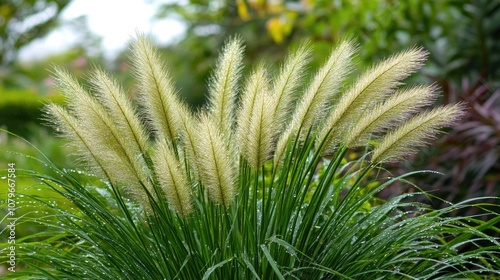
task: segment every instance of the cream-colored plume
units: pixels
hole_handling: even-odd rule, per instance
[[[307,66],[311,59],[311,48],[304,42],[298,49],[289,56],[287,58],[282,66],[278,75],[274,81],[271,92],[271,95],[274,100],[272,102],[275,106],[273,119],[275,120],[275,134],[279,135],[287,126],[296,102],[300,96],[297,92],[302,85],[304,76],[307,72]]]
[[[342,139],[346,132],[365,111],[371,109],[371,105],[383,100],[396,89],[395,88],[400,85],[402,80],[419,69],[425,60],[427,53],[421,49],[414,48],[391,57],[383,61],[367,71],[351,86],[347,92],[342,95],[327,118],[322,128],[317,135],[320,141],[325,140],[325,145],[322,149],[327,153],[333,149]]]
[[[74,77],[59,68],[55,70],[57,84],[67,97],[67,109],[53,103],[46,106],[47,117],[68,141],[71,148],[98,174],[106,178],[112,185],[123,188],[147,209],[151,209],[149,199],[167,199],[172,208],[183,216],[187,216],[195,205],[191,190],[194,185],[199,184],[205,187],[211,200],[228,208],[235,199],[239,168],[245,164],[257,171],[268,159],[273,159],[275,168],[282,164],[289,144],[300,147],[308,134],[317,150],[322,142],[320,154],[329,154],[338,146],[346,148],[375,144],[371,158],[372,164],[403,159],[436,135],[440,129],[453,123],[462,113],[462,105],[450,105],[416,114],[435,100],[437,89],[432,86],[415,86],[397,90],[403,80],[422,66],[427,54],[423,50],[414,48],[383,61],[362,74],[353,84],[345,89],[344,83],[352,67],[352,59],[356,50],[352,41],[341,41],[307,85],[301,86],[311,51],[307,44],[303,44],[286,60],[273,81],[263,64],[256,67],[246,80],[238,103],[239,85],[243,56],[243,48],[240,38],[229,40],[222,52],[210,81],[208,104],[195,115],[178,96],[168,73],[152,43],[143,36],[138,36],[132,46],[135,75],[138,80],[141,114],[117,82],[102,70],[97,69],[90,75],[93,93],[81,86]]]
[[[140,100],[144,107],[148,120],[158,139],[163,139],[167,141],[174,141],[183,130],[182,117],[188,118],[189,111],[185,104],[180,101],[173,83],[167,70],[155,48],[152,43],[143,36],[139,36],[133,43],[133,58],[134,66],[140,92]]]
[[[275,156],[275,158],[279,163],[289,142],[300,131],[305,134],[314,129],[321,120],[330,103],[336,98],[336,95],[342,87],[345,78],[352,68],[351,62],[355,49],[354,44],[350,41],[342,41],[331,53],[329,57],[325,63],[316,74],[300,100],[294,113],[291,122],[278,141]]]
[[[209,96],[208,94],[210,116],[215,124],[219,127],[221,133],[229,139],[231,136],[235,121],[235,115],[236,100],[238,93],[238,83],[241,75],[243,52],[242,41],[238,38],[232,38],[225,46],[219,58],[215,69],[211,77],[209,85]]]
[[[154,154],[153,161],[155,169],[155,173],[161,188],[164,192],[169,203],[173,208],[183,216],[187,216],[192,209],[191,194],[189,183],[186,176],[186,173],[180,162],[165,141],[158,141],[154,147]]]
[[[405,122],[397,129],[388,133],[376,147],[373,151],[371,161],[374,163],[398,161],[403,159],[407,156],[416,152],[418,148],[428,144],[429,140],[434,138],[441,128],[451,125],[465,112],[461,104],[454,104],[436,108],[430,111],[425,111]]]
[[[260,65],[252,74],[248,80],[242,94],[241,108],[237,117],[238,121],[236,133],[239,146],[240,152],[253,168],[256,169],[262,165],[270,156],[273,148],[273,137],[276,129],[275,125],[277,121],[274,117],[274,111],[276,107],[276,100],[269,95],[268,84],[269,84],[267,74],[263,65]]]
[[[105,111],[97,106],[99,104],[91,104],[102,115],[98,115],[87,107],[87,113],[81,112],[81,114],[85,119],[75,117],[69,112],[54,104],[50,104],[46,106],[46,111],[48,115],[47,119],[58,128],[62,136],[66,138],[71,149],[75,151],[88,165],[92,170],[98,174],[104,175],[111,182],[123,186],[128,193],[133,195],[137,201],[143,202],[146,207],[149,207],[146,191],[152,192],[148,171],[143,158],[133,154],[127,150],[126,146],[120,138],[116,128]]]
[[[409,88],[405,90],[398,91],[391,97],[385,101],[380,102],[373,107],[373,109],[367,110],[359,116],[359,120],[348,130],[343,141],[347,147],[364,146],[368,144],[368,140],[374,138],[376,133],[384,132],[395,127],[407,119],[407,117],[416,112],[423,107],[432,104],[435,100],[437,93],[436,88],[432,86],[419,86]]]
[[[228,139],[221,132],[221,130],[211,117],[206,114],[202,114],[200,122],[197,137],[197,154],[198,158],[197,165],[200,178],[202,183],[207,190],[211,199],[216,202],[228,207],[234,199],[236,183],[236,174],[238,167],[234,150],[226,141]]]
[[[134,154],[145,156],[147,154],[148,146],[148,136],[134,107],[118,83],[101,69],[96,69],[93,74],[91,80],[92,83],[95,87],[98,94],[98,98],[109,111],[120,130],[120,132],[128,149],[132,150]]]

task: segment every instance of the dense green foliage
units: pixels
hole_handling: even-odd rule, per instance
[[[165,278],[196,279],[284,279],[292,277],[302,279],[375,279],[412,279],[490,279],[498,273],[498,242],[481,232],[490,227],[499,217],[486,224],[478,217],[447,217],[452,211],[487,206],[478,200],[467,201],[438,210],[432,210],[424,204],[407,202],[409,198],[423,194],[402,195],[378,206],[368,206],[376,193],[399,177],[371,189],[363,180],[364,174],[355,168],[356,162],[340,163],[338,158],[324,164],[319,173],[315,176],[318,157],[307,153],[307,147],[294,147],[291,154],[303,154],[296,158],[287,157],[285,161],[292,169],[276,174],[271,170],[254,171],[242,166],[240,172],[246,176],[239,195],[229,210],[210,201],[201,186],[193,190],[198,197],[188,218],[180,217],[160,200],[154,207],[153,215],[144,217],[139,211],[140,207],[106,184],[84,185],[80,183],[93,179],[73,172],[59,171],[62,178],[50,178],[40,173],[57,190],[63,188],[61,194],[77,206],[69,211],[59,209],[57,222],[48,224],[51,230],[35,234],[32,238],[47,238],[42,242],[36,242],[31,239],[22,240],[21,260],[33,268],[39,266],[41,270],[27,269],[15,273],[23,278],[76,279],[86,278],[113,279],[161,279]],[[459,249],[466,245],[472,245],[475,249],[464,253]]]
[[[33,134],[33,129],[36,129],[36,126],[40,124],[43,105],[49,102],[53,102],[62,103],[63,99],[61,96],[44,97],[28,91],[9,90],[1,89],[0,87],[0,94],[2,98],[0,100],[0,127],[8,130],[12,132],[26,137]]]

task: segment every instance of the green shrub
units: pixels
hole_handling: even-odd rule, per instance
[[[407,198],[416,194],[407,194],[377,205],[371,203],[378,192],[395,181],[402,180],[414,173],[395,178],[370,179],[369,174],[378,171],[385,162],[399,161],[426,144],[444,127],[453,124],[462,113],[462,107],[458,104],[424,110],[437,96],[433,86],[413,86],[399,88],[401,81],[421,67],[427,53],[419,49],[411,49],[376,64],[351,84],[345,84],[356,49],[351,41],[343,41],[333,49],[328,59],[307,84],[303,84],[304,69],[310,60],[310,49],[304,44],[290,55],[275,78],[270,77],[264,64],[256,66],[240,88],[243,48],[238,38],[228,41],[210,81],[208,106],[194,114],[179,100],[165,69],[152,45],[142,37],[134,42],[134,63],[140,90],[140,102],[144,113],[139,114],[116,81],[99,69],[90,75],[92,95],[64,70],[56,70],[59,87],[66,93],[68,108],[53,104],[47,105],[48,118],[59,130],[76,153],[102,182],[97,183],[93,175],[79,176],[53,166],[57,177],[33,173],[75,205],[75,210],[58,209],[58,222],[46,222],[52,229],[34,236],[48,236],[45,241],[22,242],[21,259],[30,266],[16,275],[53,278],[130,279],[286,279],[389,279],[412,278],[416,279],[485,278],[499,273],[498,241],[483,232],[500,219],[498,214],[491,212],[492,221],[485,222],[474,216],[447,218],[446,214],[461,208],[483,206],[477,199],[435,210],[423,204],[408,202]],[[360,158],[349,161],[344,160],[347,149],[366,146]],[[475,245],[475,251],[459,252],[463,244]]]
[[[17,90],[11,90],[0,88],[0,126],[7,129],[12,132],[23,136],[27,136],[33,132],[34,126],[40,123],[40,120],[42,115],[41,110],[46,103],[50,101],[59,103],[63,100],[61,96],[53,96],[47,97],[35,94],[29,91]]]

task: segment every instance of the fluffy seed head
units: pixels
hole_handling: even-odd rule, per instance
[[[201,118],[198,133],[197,150],[199,175],[202,183],[207,189],[211,199],[216,202],[223,204],[226,208],[230,205],[234,198],[235,194],[235,187],[237,166],[234,154],[234,148],[226,142],[227,138],[222,134],[220,128],[215,124],[213,119],[206,115],[202,115]]]
[[[238,38],[232,38],[225,46],[217,63],[215,70],[212,75],[209,86],[209,96],[208,94],[209,104],[210,116],[223,134],[230,139],[235,119],[234,112],[236,104],[236,99],[238,92],[238,82],[241,75],[243,52],[243,48],[241,40]]]
[[[388,162],[401,160],[417,151],[417,148],[427,145],[429,140],[434,138],[441,128],[452,125],[455,122],[462,116],[464,111],[461,104],[455,104],[436,108],[430,111],[425,111],[412,118],[395,130],[386,135],[373,151],[371,162],[373,163]]]
[[[162,189],[163,190],[170,205],[179,213],[183,216],[187,216],[192,209],[191,197],[191,193],[185,171],[180,162],[176,157],[169,146],[163,141],[158,141],[155,146],[155,153],[153,158],[153,162],[155,167],[155,173]]]
[[[276,134],[281,133],[287,125],[296,101],[299,96],[296,92],[301,85],[301,83],[306,72],[307,65],[311,59],[311,49],[307,43],[302,43],[298,49],[289,56],[281,67],[280,72],[274,81],[272,88],[271,93],[275,106],[273,119],[275,119],[277,129]]]
[[[383,102],[379,102],[370,110],[368,110],[360,116],[358,121],[347,132],[344,139],[347,147],[362,146],[366,145],[369,139],[376,137],[376,133],[381,133],[395,127],[407,119],[412,114],[416,112],[423,107],[432,104],[436,97],[437,93],[436,88],[431,86],[418,86],[395,92],[390,98]]]
[[[336,99],[336,95],[342,87],[344,79],[351,70],[352,57],[355,51],[355,45],[350,41],[341,41],[337,47],[333,49],[328,59],[314,77],[311,83],[297,106],[296,112],[293,114],[291,122],[281,136],[277,143],[275,157],[275,164],[281,161],[289,141],[296,136],[299,131],[305,134],[316,128],[318,123],[322,121],[324,115],[332,101]]]
[[[126,144],[137,153],[146,154],[148,146],[148,135],[143,125],[130,100],[126,96],[121,87],[117,82],[101,69],[95,69],[91,79],[92,84],[95,86],[99,99],[105,106],[113,117],[117,126],[119,126],[122,134],[125,139]]]
[[[399,160],[414,152],[437,134],[441,128],[452,124],[462,113],[462,105],[451,105],[424,112],[409,118],[436,99],[435,87],[411,87],[397,91],[403,80],[422,66],[427,53],[419,49],[411,49],[377,64],[362,75],[344,92],[344,81],[350,70],[355,48],[351,41],[342,41],[307,85],[302,87],[301,83],[310,55],[310,50],[305,43],[285,61],[274,82],[270,81],[265,67],[261,65],[249,76],[242,91],[241,102],[237,109],[238,84],[242,68],[243,50],[240,38],[230,40],[222,52],[209,83],[209,105],[196,115],[179,99],[168,72],[152,44],[143,36],[139,36],[133,44],[135,74],[139,82],[139,95],[149,127],[142,122],[141,117],[118,83],[98,68],[90,78],[95,92],[86,91],[69,73],[59,69],[55,70],[58,87],[67,95],[67,109],[51,104],[46,107],[51,122],[58,127],[79,156],[113,184],[124,188],[147,207],[150,199],[163,199],[153,193],[153,183],[158,183],[171,207],[184,217],[192,210],[191,186],[194,179],[204,186],[213,201],[229,208],[236,195],[236,187],[240,155],[246,159],[245,163],[256,170],[274,155],[274,167],[279,167],[290,143],[300,145],[309,131],[316,136],[317,145],[321,140],[327,153],[339,145],[350,147],[367,144],[369,139],[379,141],[372,153],[372,164]],[[156,139],[150,140],[148,131],[154,131]],[[299,88],[305,89],[303,94],[296,94]]]
[[[246,86],[243,91],[242,104],[238,116],[238,121],[236,133],[238,141],[240,152],[253,168],[257,169],[268,159],[272,150],[273,138],[275,131],[275,126],[274,111],[276,107],[275,103],[276,99],[272,98],[268,92],[268,87],[267,72],[262,64],[252,74],[248,80]]]
[[[329,57],[325,63],[316,74],[299,103],[293,117],[291,126],[293,131],[301,130],[306,133],[317,121],[320,121],[329,103],[336,98],[335,96],[339,91],[345,78],[351,69],[351,61],[355,48],[351,41],[342,41],[331,53]]]
[[[145,109],[145,113],[148,118],[149,124],[159,139],[165,139],[173,142],[181,131],[180,116],[188,111],[185,105],[179,99],[175,88],[168,72],[166,69],[152,43],[143,36],[139,36],[134,42],[132,48],[135,73],[138,81],[139,93],[140,100]]]
[[[418,48],[414,48],[391,57],[379,63],[375,66],[364,73],[360,77],[339,100],[327,118],[323,126],[318,135],[318,139],[325,140],[325,144],[324,149],[328,150],[337,145],[342,139],[346,132],[364,112],[368,105],[384,100],[388,94],[392,93],[397,86],[401,85],[402,80],[419,69],[423,64],[427,56],[426,52]]]

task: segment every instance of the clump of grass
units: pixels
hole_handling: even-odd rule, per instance
[[[74,204],[77,211],[58,210],[59,223],[51,223],[53,231],[37,234],[48,237],[43,241],[24,242],[21,259],[31,265],[19,274],[50,278],[131,279],[387,279],[409,278],[416,279],[485,278],[499,274],[499,241],[486,234],[486,230],[498,231],[495,225],[500,219],[498,213],[490,212],[491,219],[487,223],[478,217],[446,217],[449,213],[465,207],[482,207],[480,200],[472,200],[437,210],[410,201],[411,194],[402,195],[383,203],[374,203],[376,194],[390,184],[415,173],[395,178],[374,178],[370,176],[389,161],[403,160],[438,134],[439,130],[456,122],[463,110],[460,104],[424,110],[436,97],[437,89],[431,86],[413,86],[401,88],[404,79],[422,66],[427,54],[422,49],[412,49],[384,60],[369,69],[349,86],[344,80],[353,68],[352,59],[357,49],[351,41],[341,41],[308,85],[303,85],[303,72],[310,58],[310,49],[305,43],[289,56],[274,79],[262,64],[257,66],[240,86],[243,48],[240,38],[230,39],[222,52],[209,85],[209,105],[199,112],[191,112],[178,97],[166,70],[153,46],[146,38],[139,36],[133,44],[134,62],[139,83],[141,112],[128,98],[114,79],[101,70],[94,70],[91,90],[85,89],[64,70],[56,70],[58,84],[67,97],[67,106],[50,104],[46,107],[47,119],[56,127],[88,169],[87,176],[100,178],[101,184],[88,185],[82,178],[53,166],[59,176],[34,174]],[[366,147],[366,153],[358,159],[346,161],[344,156],[350,147]],[[476,249],[464,252],[459,251],[467,243]]]

